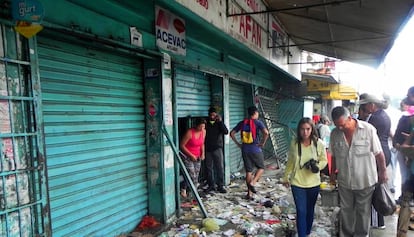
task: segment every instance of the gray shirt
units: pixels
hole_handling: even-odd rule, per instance
[[[354,132],[350,146],[347,143],[344,132],[336,128],[331,133],[330,149],[335,159],[336,168],[338,169],[337,181],[339,186],[353,190],[361,190],[370,187],[377,183],[378,179],[376,160],[375,156],[382,152],[381,145],[375,127],[368,123],[363,121],[356,120],[357,122],[357,127]]]

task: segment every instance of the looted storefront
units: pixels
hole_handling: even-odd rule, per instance
[[[280,68],[259,62],[266,60],[219,30],[176,2],[160,1],[160,7],[149,3],[114,2],[56,1],[33,1],[44,10],[41,25],[44,29],[28,39],[15,32],[10,6],[3,0],[0,5],[9,7],[2,10],[1,61],[1,122],[1,182],[2,190],[1,231],[7,236],[74,236],[79,235],[112,236],[132,230],[145,215],[153,215],[163,222],[169,222],[179,210],[176,186],[177,168],[171,146],[165,139],[166,130],[178,145],[178,118],[189,116],[206,116],[210,105],[218,106],[229,128],[245,116],[245,107],[254,103],[254,87],[274,87],[273,80],[296,80],[279,72]],[[184,55],[160,49],[156,42],[157,36],[155,29],[157,12],[161,8],[186,22],[187,35]],[[240,168],[238,157],[229,156],[231,152],[230,141],[225,138],[226,183],[231,173]]]

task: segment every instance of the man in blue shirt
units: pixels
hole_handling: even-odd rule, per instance
[[[262,150],[262,148],[265,144],[269,135],[268,131],[264,124],[259,119],[258,121],[259,115],[258,109],[254,106],[248,107],[248,115],[249,117],[240,122],[234,127],[230,133],[230,136],[235,143],[242,149],[242,155],[244,163],[244,167],[246,172],[246,184],[248,188],[247,199],[253,199],[253,193],[257,192],[255,185],[262,175],[264,171],[264,156]],[[241,135],[241,142],[239,142],[235,135],[240,131]],[[258,134],[259,130],[262,134],[262,138],[260,140]],[[252,172],[254,168],[258,168],[254,176]]]

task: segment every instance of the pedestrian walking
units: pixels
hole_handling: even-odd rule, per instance
[[[323,141],[319,139],[312,119],[304,117],[300,120],[297,127],[297,137],[291,141],[286,168],[283,179],[284,186],[291,187],[292,192],[296,208],[296,221],[298,237],[305,237],[311,234],[314,217],[314,212],[315,206],[320,189],[321,180],[320,175],[320,171],[326,167],[327,163],[327,158],[325,146]]]
[[[330,145],[330,149],[332,153],[332,170],[337,172],[331,172],[331,182],[337,181],[340,202],[339,227],[339,234],[341,237],[368,236],[370,227],[371,205],[372,196],[376,183],[386,183],[387,179],[385,159],[375,127],[364,121],[358,120],[352,117],[348,109],[339,105],[332,110],[332,117],[335,127],[331,133]]]

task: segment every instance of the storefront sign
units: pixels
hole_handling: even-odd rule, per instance
[[[227,33],[264,57],[268,59],[269,53],[268,46],[267,19],[266,14],[250,15],[241,15],[228,17],[227,27]],[[266,9],[265,5],[259,0],[236,0],[229,2],[229,14],[238,14],[242,13],[251,12],[265,11]]]
[[[143,47],[142,36],[142,34],[135,28],[137,27],[130,27],[130,37],[131,45],[134,45],[139,47]]]
[[[156,5],[155,11],[156,9],[156,18],[155,22],[156,32],[156,40],[157,46],[161,49],[172,52],[176,54],[182,55],[186,56],[186,32],[185,21],[166,10],[157,6]]]
[[[36,34],[44,28],[40,24],[44,16],[44,11],[43,7],[39,1],[35,0],[12,0],[12,15],[13,19],[16,23],[15,30],[26,38],[30,38]]]
[[[44,11],[43,7],[39,1],[35,0],[13,0],[12,3],[12,16],[15,21],[23,21],[33,23],[40,23],[42,20],[44,15]]]

